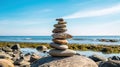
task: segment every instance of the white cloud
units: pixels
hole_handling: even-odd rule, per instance
[[[72,27],[73,28],[69,27],[69,33],[71,33],[73,35],[120,35],[120,29],[119,31],[120,27],[119,24],[120,26],[120,21],[118,20],[119,21],[115,21],[104,23],[98,23],[100,24],[96,23],[97,24],[82,25],[81,26],[79,25],[75,26],[74,28]]]
[[[115,13],[120,12],[120,4],[117,5],[109,8],[106,8],[98,10],[94,10],[88,11],[90,10],[82,12],[80,11],[67,16],[62,17],[66,19],[80,18],[89,17],[100,16],[107,15]]]

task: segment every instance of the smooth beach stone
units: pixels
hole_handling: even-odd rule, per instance
[[[41,58],[43,58],[37,54],[33,53],[30,58],[30,61],[31,63]]]
[[[47,47],[43,45],[39,46],[36,48],[36,50],[41,51],[46,51],[47,49]]]
[[[61,38],[68,39],[73,37],[69,34],[65,33],[55,33],[51,36],[54,38]]]
[[[66,26],[66,24],[55,24],[54,27],[59,28],[65,28]]]
[[[52,57],[50,56],[42,58],[34,62],[33,63],[32,65],[31,63],[31,67],[98,67],[98,65],[92,60],[84,56],[76,55],[68,57]]]
[[[11,59],[13,58],[9,55],[5,53],[0,53],[0,59]]]
[[[25,54],[23,58],[24,58],[25,61],[30,61],[31,54],[30,53],[26,53],[28,54]]]
[[[12,46],[11,49],[14,50],[20,50],[20,45],[18,44],[16,44]]]
[[[62,45],[54,43],[50,43],[50,46],[54,48],[63,50],[68,49],[68,46],[66,45]]]
[[[76,54],[76,51],[68,49],[64,50],[51,49],[49,52],[50,55],[53,56],[72,56]]]
[[[52,39],[53,42],[59,44],[68,44],[68,41],[65,39]]]
[[[64,19],[62,18],[58,18],[60,19],[56,19],[56,21],[64,21]]]
[[[60,22],[57,23],[59,24],[67,24],[67,22],[60,21]]]
[[[67,29],[65,28],[56,28],[51,32],[56,33],[62,33],[67,31]]]
[[[12,52],[12,49],[9,47],[3,47],[2,50],[6,52]]]
[[[13,63],[16,65],[30,65],[30,62],[24,60],[24,59],[21,59],[17,60]]]
[[[6,59],[0,59],[0,67],[14,67],[14,66],[12,62]]]
[[[105,57],[95,54],[93,55],[88,57],[90,58],[94,61],[96,62],[101,61],[107,61],[109,60]]]

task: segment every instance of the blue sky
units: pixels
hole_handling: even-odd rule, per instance
[[[57,18],[61,18],[61,17],[65,19],[66,22],[67,20],[67,29],[69,30],[66,32],[72,35],[112,35],[120,35],[120,0],[0,0],[0,35],[3,36],[21,36],[28,35],[26,36],[33,35],[50,35],[53,33],[51,32],[54,28],[53,25],[57,23],[55,20]]]

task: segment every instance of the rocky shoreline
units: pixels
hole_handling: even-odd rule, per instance
[[[106,53],[120,53],[120,45],[104,45],[98,44],[100,45],[90,44],[67,44],[69,48],[70,49],[74,50],[87,51],[96,51]],[[0,42],[0,47],[4,47],[8,45],[11,46],[13,44],[18,43],[19,44],[21,48],[35,48],[41,45],[43,45],[47,47],[49,49],[51,49],[50,45],[47,43],[34,43],[20,42]]]
[[[29,53],[25,54],[20,51],[21,48],[20,48],[19,44],[16,44],[12,46],[0,47],[0,65],[3,67],[34,67],[34,66],[37,62],[37,65],[39,60],[39,62],[45,58],[47,57],[43,57],[35,53]],[[84,56],[80,54],[77,54],[70,57],[72,58],[72,57],[74,58],[79,57],[77,56],[84,57],[88,58],[95,62],[98,66],[99,67],[119,67],[120,65],[120,58],[119,56],[115,56],[109,57],[108,58],[97,55],[93,55],[88,57],[86,56]],[[40,51],[44,49],[46,50],[47,49],[42,46],[39,46],[39,50],[37,47],[36,49]],[[63,57],[59,59],[63,60],[61,59],[63,58],[69,58],[67,57]],[[50,58],[51,57],[50,55],[46,56]],[[53,61],[56,62],[55,60],[50,61],[53,62]],[[52,57],[53,59],[57,57]],[[61,61],[58,59],[57,59],[57,60]],[[10,64],[7,64],[8,63]],[[7,65],[9,66],[6,66]]]

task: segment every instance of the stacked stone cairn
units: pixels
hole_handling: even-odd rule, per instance
[[[72,56],[76,54],[76,51],[68,49],[68,44],[67,46],[68,42],[66,39],[69,39],[73,37],[69,34],[65,33],[67,31],[66,26],[66,22],[64,22],[64,19],[60,18],[55,20],[59,22],[53,26],[56,28],[51,32],[55,33],[52,35],[53,39],[51,40],[54,42],[50,43],[50,45],[53,49],[50,50],[49,53],[51,56],[59,56],[61,57],[64,56],[62,57],[67,56]]]

